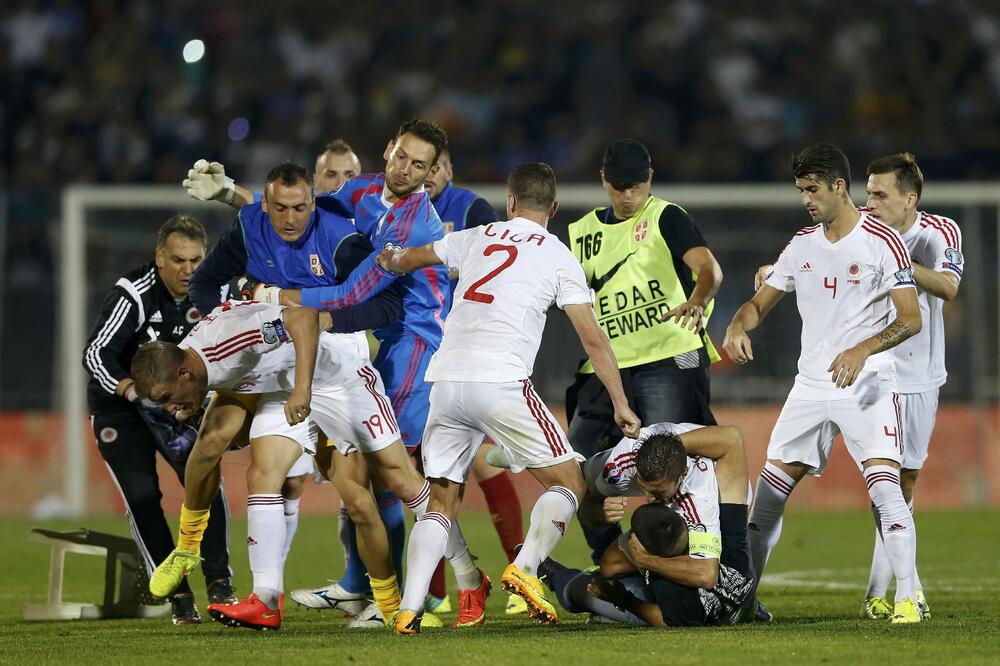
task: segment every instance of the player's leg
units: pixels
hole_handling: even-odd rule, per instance
[[[166,560],[174,548],[174,543],[160,503],[162,496],[156,466],[156,439],[138,413],[95,414],[93,425],[100,453],[126,507],[126,517],[138,550],[148,573],[152,574],[155,567]],[[159,596],[171,596],[173,619],[175,625],[201,622],[187,579],[181,576],[173,587]]]
[[[298,525],[300,500],[305,488],[307,477],[313,472],[313,457],[304,452],[294,463],[282,485],[281,492],[283,500],[283,509],[286,526],[286,541],[282,553],[282,560],[286,563]]]
[[[210,518],[210,508],[219,495],[221,487],[221,458],[230,446],[249,442],[250,425],[259,396],[245,396],[237,394],[216,394],[210,403],[202,422],[197,439],[187,459],[184,477],[185,500],[181,508],[177,547],[157,567],[150,579],[150,592],[163,597],[175,589],[200,560],[201,543]]]
[[[854,400],[835,401],[831,403],[831,416],[837,420],[844,435],[844,440],[851,455],[860,465],[878,521],[884,548],[896,581],[896,591],[892,623],[918,623],[921,617],[915,594],[915,570],[916,530],[912,515],[903,496],[900,484],[900,468],[905,448],[905,436],[898,393],[882,391],[863,398],[861,404]]]
[[[524,542],[522,507],[510,474],[507,470],[492,466],[486,460],[486,454],[493,444],[489,441],[487,446],[482,446],[477,453],[473,466],[473,476],[477,481],[484,495],[492,520],[508,562],[512,562],[516,555],[515,548]],[[516,595],[510,595],[505,610],[508,615],[512,615],[526,612],[527,608],[522,599]],[[431,594],[436,593],[432,583]]]
[[[682,434],[681,439],[689,455],[698,455],[713,459],[715,463],[715,473],[719,489],[720,504],[742,504],[746,506],[749,489],[748,472],[745,449],[740,428],[733,426],[709,426]]]
[[[912,514],[914,506],[913,492],[928,453],[930,440],[935,426],[939,389],[925,392],[899,395],[905,442],[900,480],[903,496]],[[892,606],[885,599],[892,576],[892,569],[884,548],[877,514],[873,511],[876,521],[876,527],[871,571],[862,615],[874,619],[883,619],[891,616]],[[925,598],[918,571],[915,566],[914,579],[916,599],[924,619],[930,618],[930,609]]]
[[[825,465],[837,429],[827,418],[827,403],[797,400],[789,398],[784,405],[772,432],[767,452],[767,459],[757,481],[753,506],[749,516],[750,546],[753,566],[758,582],[762,576],[771,552],[780,538],[786,502],[797,483],[811,470],[821,470]]]
[[[710,409],[710,381],[709,372],[710,362],[706,351],[702,348],[657,362],[635,367],[631,372],[631,389],[630,398],[644,425],[664,422],[715,425],[716,421]]]

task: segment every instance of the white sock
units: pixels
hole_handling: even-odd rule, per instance
[[[413,611],[418,614],[422,612],[432,576],[447,547],[451,525],[451,521],[439,512],[425,512],[416,522],[411,532],[407,548],[406,580],[400,609]]]
[[[881,533],[881,522],[877,510],[872,505],[872,512],[875,523],[875,536],[871,568],[866,598],[873,597],[886,597],[888,586],[892,578],[892,569],[885,551]]]
[[[286,530],[285,540],[282,555],[282,565],[284,566],[291,548],[298,525],[300,499],[291,499],[283,498],[283,506]]]
[[[797,482],[775,465],[766,461],[757,482],[755,497],[749,520],[748,527],[751,556],[755,574],[758,582],[762,576],[770,554],[780,537],[786,503]]]
[[[513,564],[530,576],[535,576],[538,566],[552,551],[565,532],[566,528],[578,510],[578,500],[573,492],[563,486],[550,486],[537,500],[531,512],[528,532],[523,545]]]
[[[338,537],[341,542],[345,564],[349,556],[349,514],[346,504],[341,500],[338,519]]]
[[[896,589],[895,602],[907,598],[915,599],[915,565],[916,533],[912,515],[903,498],[899,482],[899,471],[887,465],[874,465],[864,470],[863,473],[871,499],[880,520],[882,538],[886,555],[896,581]]]
[[[282,552],[285,542],[284,504],[280,494],[250,494],[247,500],[248,534],[248,548],[250,568],[253,575],[253,591],[269,608],[278,609],[278,596],[283,586],[283,567]]]
[[[469,550],[457,521],[449,521],[449,533],[445,551],[442,555],[447,558],[452,567],[456,577],[456,584],[459,589],[476,589],[482,584],[481,574]],[[415,497],[403,501],[413,513],[419,522],[426,513],[430,495],[430,484],[426,480],[424,485]]]

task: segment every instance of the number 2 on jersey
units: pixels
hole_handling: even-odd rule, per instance
[[[487,257],[497,252],[507,252],[508,256],[503,263],[483,277],[472,284],[463,294],[463,298],[467,300],[488,304],[493,302],[495,296],[477,290],[513,264],[517,257],[518,252],[516,247],[511,245],[493,244],[486,247],[483,253]]]

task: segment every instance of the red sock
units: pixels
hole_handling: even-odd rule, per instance
[[[444,566],[446,561],[443,557],[438,564],[431,579],[430,585],[428,590],[429,594],[437,598],[442,599],[447,595],[447,591]]]
[[[515,557],[514,548],[524,541],[522,508],[508,471],[504,472],[478,483],[483,492],[502,546],[509,561],[513,561]]]

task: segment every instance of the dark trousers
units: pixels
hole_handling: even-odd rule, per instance
[[[710,363],[704,348],[699,351],[699,366],[682,370],[672,358],[621,370],[623,385],[631,407],[639,417],[643,426],[664,422],[715,425],[716,421],[710,409]],[[567,391],[567,415],[571,419],[568,436],[573,449],[587,458],[616,444],[623,435],[614,422],[614,409],[606,389],[595,374],[578,374],[575,383]],[[603,552],[621,533],[620,527],[616,524],[583,528],[594,562],[598,563]]]
[[[156,466],[157,440],[137,411],[94,414],[93,427],[99,450],[126,505],[126,516],[139,551],[149,573],[168,556],[175,546],[172,534],[161,506],[161,494]],[[202,568],[207,583],[217,579],[230,577],[228,545],[228,508],[221,488],[211,506],[211,512],[204,538],[202,550],[203,561]],[[183,485],[184,481],[184,462],[177,462],[165,457]],[[177,592],[191,592],[186,577]]]

